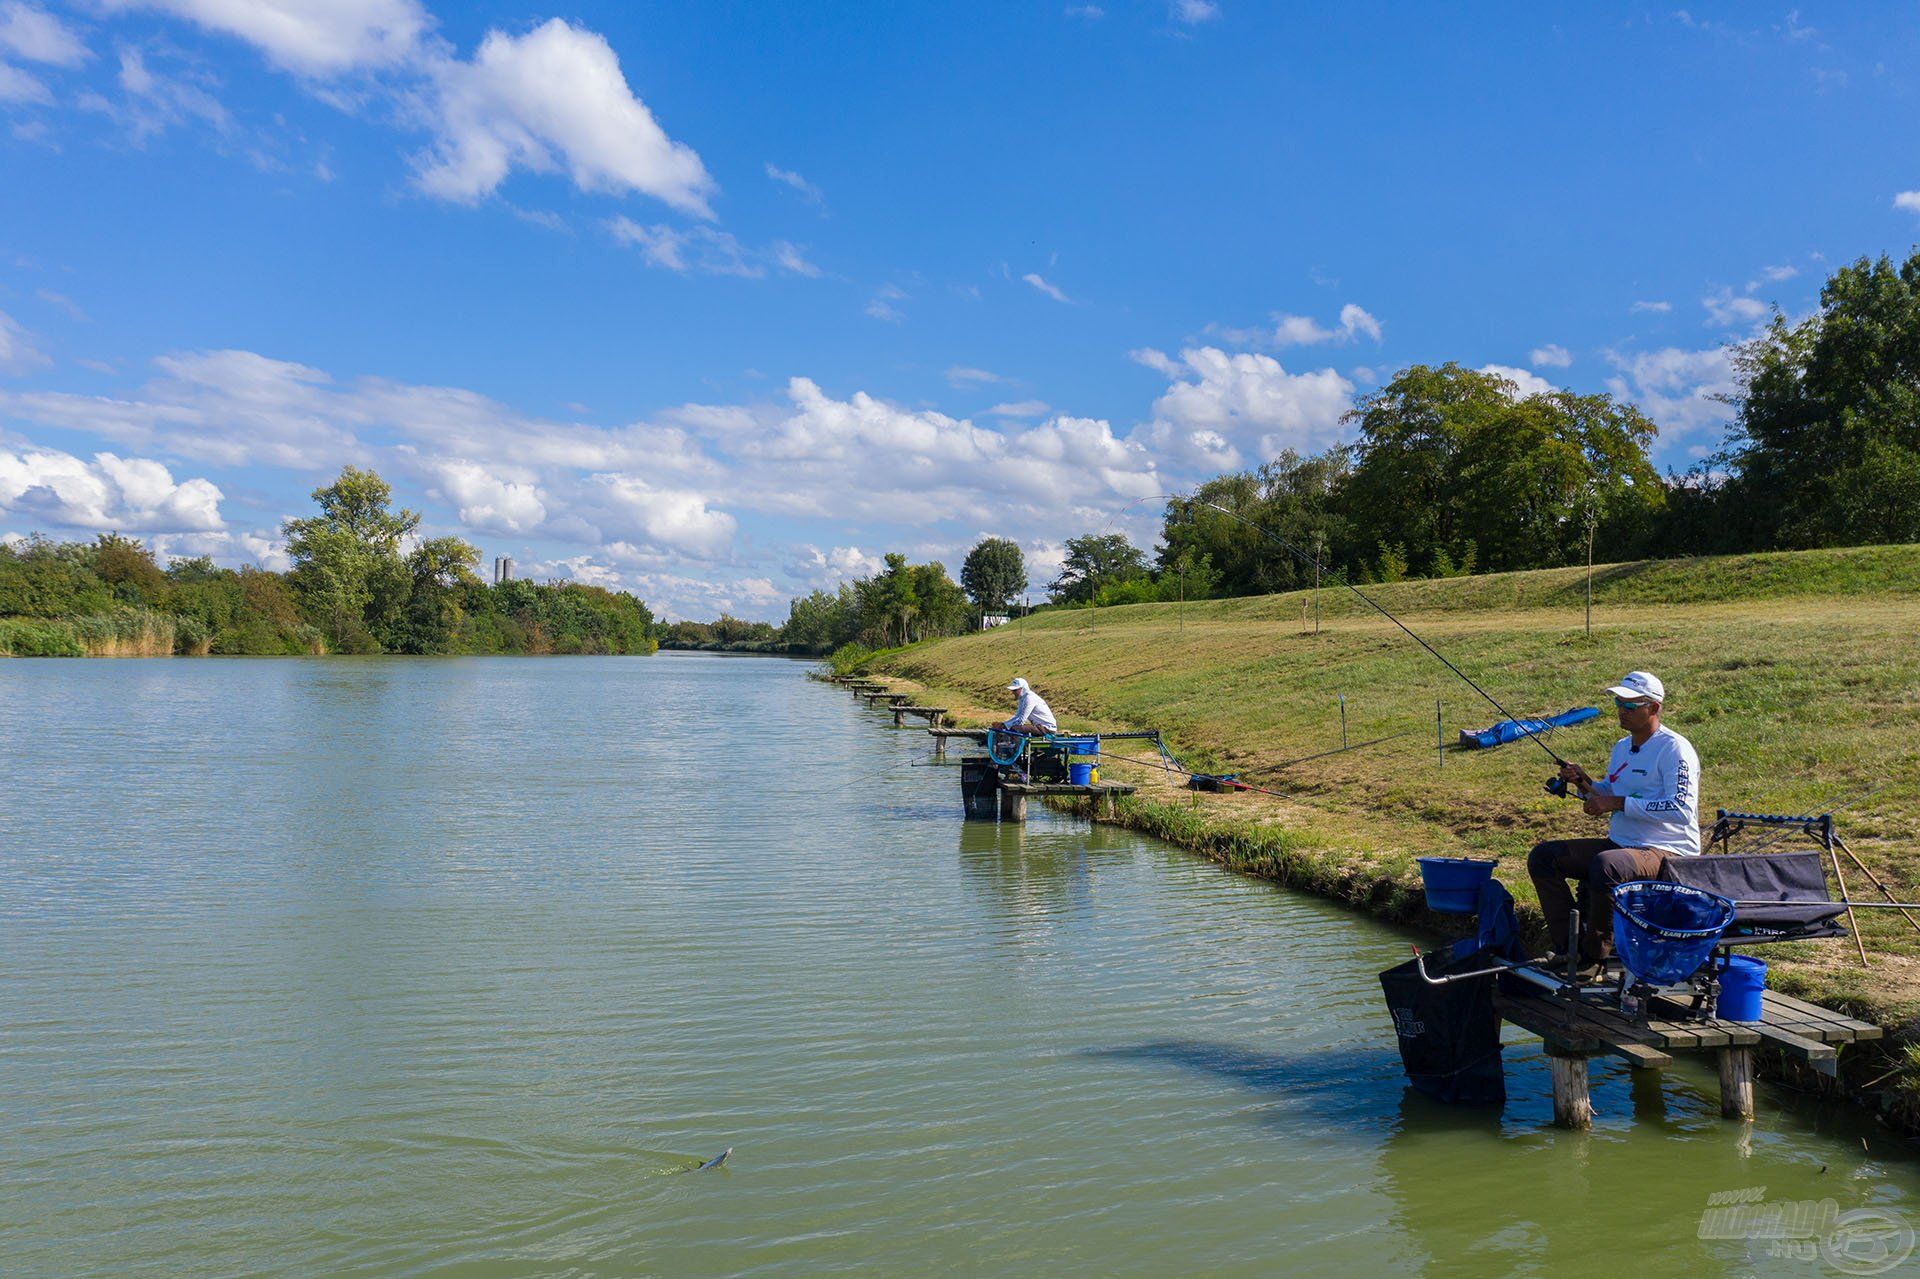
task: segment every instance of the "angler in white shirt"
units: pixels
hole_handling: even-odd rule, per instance
[[[1047,702],[1035,692],[1023,678],[1015,678],[1006,688],[1019,694],[1014,715],[997,727],[1007,731],[1023,733],[1031,736],[1057,732],[1057,721]]]
[[[1668,857],[1700,855],[1698,800],[1700,773],[1699,759],[1690,741],[1660,723],[1665,694],[1663,682],[1645,671],[1634,671],[1607,691],[1614,696],[1621,726],[1629,734],[1614,745],[1604,778],[1594,778],[1576,764],[1562,763],[1561,778],[1577,787],[1588,816],[1610,815],[1608,837],[1547,841],[1533,847],[1528,869],[1545,915],[1554,952],[1549,961],[1563,960],[1569,948],[1569,914],[1575,901],[1570,882],[1578,885],[1581,917],[1580,958],[1591,969],[1612,955],[1612,888],[1627,881],[1659,878]]]

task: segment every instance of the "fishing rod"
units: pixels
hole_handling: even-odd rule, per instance
[[[1381,605],[1340,576],[1333,580],[1412,639],[1489,704],[1506,720],[1514,722],[1518,728],[1558,765],[1566,766],[1570,763],[1547,745],[1540,733],[1527,727],[1484,688],[1430,643],[1415,632]],[[1326,566],[1319,558],[1258,524],[1221,505],[1195,497],[1182,499],[1190,505],[1204,506],[1226,516],[1265,537],[1316,569],[1324,571]],[[1550,793],[1564,794],[1566,785],[1557,777],[1548,783]],[[1554,792],[1556,782],[1560,788]]]

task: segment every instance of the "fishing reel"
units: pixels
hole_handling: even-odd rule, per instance
[[[1547,793],[1556,798],[1581,798],[1578,792],[1571,787],[1568,780],[1556,775],[1546,781],[1544,788]]]

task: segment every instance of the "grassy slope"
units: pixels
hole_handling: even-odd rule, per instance
[[[1447,739],[1499,717],[1464,684],[1350,593],[1322,591],[1320,635],[1301,621],[1311,593],[1040,615],[992,632],[924,645],[883,660],[881,670],[938,689],[945,704],[972,710],[975,723],[1004,712],[1008,676],[1028,677],[1069,723],[1161,727],[1189,765],[1227,769],[1296,798],[1291,802],[1247,795],[1192,797],[1153,786],[1130,817],[1245,869],[1366,902],[1386,915],[1417,916],[1416,855],[1459,852],[1500,858],[1502,878],[1525,904],[1533,899],[1523,860],[1533,841],[1557,835],[1603,833],[1605,823],[1541,792],[1552,762],[1525,741],[1490,752],[1435,751],[1435,699],[1441,703]],[[1656,671],[1670,688],[1666,722],[1695,742],[1703,761],[1703,807],[1818,813],[1877,785],[1884,788],[1839,819],[1853,847],[1906,901],[1920,899],[1920,545],[1613,565],[1596,570],[1592,639],[1583,632],[1584,570],[1554,570],[1364,588],[1519,715],[1601,704],[1602,720],[1555,735],[1553,748],[1596,771],[1619,732],[1600,690],[1631,667]],[[1891,910],[1860,913],[1874,966],[1863,972],[1846,942],[1772,948],[1779,984],[1895,1022],[1920,1014],[1920,935]],[[1370,748],[1271,772],[1260,767],[1340,746],[1340,694],[1345,693],[1351,741],[1405,731],[1408,735]],[[1115,779],[1153,781],[1144,771],[1113,764]],[[1846,863],[1854,897],[1870,891]]]

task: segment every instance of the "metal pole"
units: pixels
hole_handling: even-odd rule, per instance
[[[1339,698],[1342,734],[1342,750],[1346,749],[1348,745],[1348,725],[1344,694],[1342,693]]]
[[[1920,920],[1916,920],[1897,900],[1884,882],[1868,868],[1836,832],[1832,836],[1834,844],[1846,853],[1848,857],[1888,899],[1888,903],[1898,909],[1916,929],[1920,931]]]
[[[1444,733],[1442,721],[1442,704],[1440,699],[1436,699],[1436,742],[1439,767],[1444,768]]]
[[[1314,569],[1315,574],[1314,595],[1314,633],[1316,637],[1320,632],[1320,587],[1322,552],[1322,534],[1316,529],[1315,540]]]
[[[1589,515],[1589,538],[1587,552],[1586,596],[1586,636],[1590,641],[1591,635],[1592,575],[1595,522],[1591,509]]]
[[[1842,900],[1849,902],[1846,913],[1848,924],[1852,931],[1862,965],[1866,967],[1869,963],[1844,877],[1841,870],[1838,853],[1835,846],[1831,817],[1824,817],[1822,823],[1822,842],[1829,855]]]

